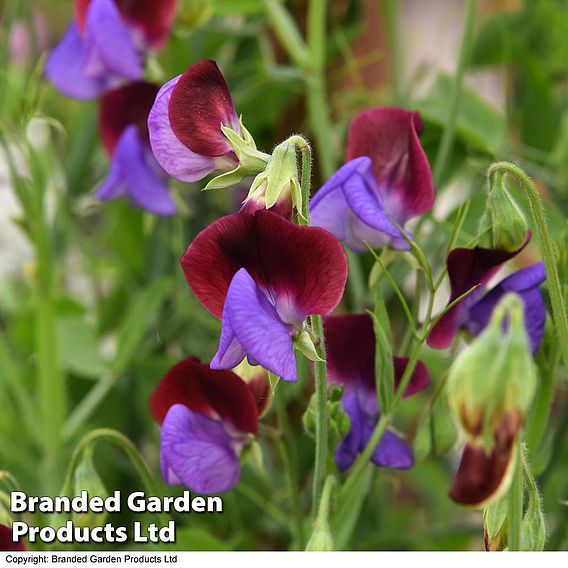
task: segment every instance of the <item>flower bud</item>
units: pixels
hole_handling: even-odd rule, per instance
[[[245,207],[252,210],[278,208],[283,216],[290,217],[293,205],[301,212],[301,194],[298,176],[296,145],[287,140],[275,148],[265,170],[257,175],[252,184],[245,202]]]
[[[516,294],[507,294],[495,308],[489,325],[468,348],[459,355],[450,369],[447,387],[449,405],[455,419],[465,433],[466,447],[450,494],[457,502],[474,506],[484,505],[504,492],[510,483],[513,466],[517,458],[516,440],[532,401],[536,387],[536,371],[530,352],[530,345],[524,324],[522,300]]]
[[[74,475],[74,494],[79,495],[83,490],[87,491],[89,498],[97,496],[104,499],[108,497],[108,493],[92,461],[92,449],[87,449],[84,453],[81,461],[75,470]],[[73,521],[77,526],[92,527],[100,526],[104,524],[106,516],[106,512],[100,513],[88,512],[86,513],[73,513],[72,517]]]
[[[447,388],[449,403],[454,416],[465,432],[468,441],[482,444],[486,452],[490,452],[493,448],[496,429],[507,415],[518,417],[521,424],[530,406],[536,386],[535,368],[530,352],[530,346],[524,323],[522,300],[517,295],[508,294],[497,306],[487,327],[470,346],[457,357],[450,370]]]
[[[489,248],[503,250],[511,252],[519,249],[525,242],[528,230],[527,221],[522,211],[506,187],[504,174],[496,174],[490,187],[487,199],[485,212],[480,222],[481,245]]]

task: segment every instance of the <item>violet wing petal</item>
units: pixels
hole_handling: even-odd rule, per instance
[[[365,415],[359,403],[357,391],[352,390],[345,393],[342,400],[342,407],[350,419],[350,430],[336,448],[335,457],[336,466],[339,471],[343,472],[349,469],[355,460],[362,447],[364,447],[363,440],[365,433]]]
[[[176,211],[176,207],[168,191],[165,178],[145,144],[140,139],[136,126],[132,125],[125,129],[116,147],[113,159],[113,167],[106,183],[97,194],[100,199],[117,197],[109,191],[115,178],[113,171],[115,167],[119,171],[129,197],[135,205],[157,215],[173,215]]]
[[[91,53],[91,61],[94,66],[97,59],[110,71],[120,76],[133,80],[140,80],[143,76],[143,72],[140,55],[134,42],[133,36],[121,16],[117,6],[113,0],[92,0],[87,13],[85,39]]]
[[[288,327],[283,323],[274,307],[246,270],[242,267],[234,276],[229,287],[225,302],[223,313],[223,322],[228,321],[236,338],[249,358],[285,380],[290,381],[297,381],[296,364],[292,340]]]
[[[148,126],[151,148],[155,157],[164,170],[171,176],[181,181],[189,183],[200,180],[216,169],[215,159],[207,156],[202,156],[191,151],[177,138],[171,127],[168,114],[169,103],[172,91],[181,76],[177,76],[162,86],[150,111],[148,119]]]
[[[386,431],[384,435],[372,456],[371,460],[376,466],[385,467],[396,469],[410,469],[414,464],[414,460],[411,448],[399,437],[391,431]]]
[[[356,161],[357,164],[350,176],[346,177],[342,184],[343,193],[349,206],[357,218],[370,227],[382,233],[385,233],[391,237],[400,238],[400,232],[392,223],[388,218],[380,203],[378,196],[379,192],[371,170],[371,159],[367,157],[360,157],[347,164],[348,165]]]
[[[161,458],[162,474],[167,482],[179,480],[192,491],[204,494],[227,492],[236,485],[240,477],[240,460],[231,443],[231,437],[224,428],[222,422],[192,411],[183,405],[177,404],[170,408],[162,425],[161,436]]]
[[[542,262],[530,267],[520,270],[503,280],[498,284],[480,300],[470,307],[467,320],[465,326],[468,332],[475,336],[479,334],[487,325],[491,317],[493,310],[502,297],[509,292],[519,293],[524,305],[524,316],[526,329],[531,341],[532,351],[535,353],[544,335],[546,319],[546,308],[539,287],[546,279],[545,266]]]
[[[45,72],[48,79],[60,92],[69,97],[85,100],[94,98],[100,95],[107,85],[106,77],[93,77],[86,75],[83,66],[85,55],[85,45],[75,24],[71,23],[60,43],[51,52],[46,62]]]
[[[122,169],[122,160],[117,159],[118,151],[111,161],[110,169],[106,179],[97,191],[96,196],[99,200],[103,201],[115,199],[124,196],[126,192],[125,180]]]

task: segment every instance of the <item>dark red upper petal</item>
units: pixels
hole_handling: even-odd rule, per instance
[[[375,390],[375,355],[376,343],[372,320],[368,314],[354,314],[356,315],[333,316],[324,319],[324,327],[326,346],[327,375],[329,381],[347,386],[354,386],[361,385],[370,390]],[[408,397],[425,389],[430,383],[430,377],[427,369],[423,362],[418,361],[404,396]],[[408,363],[408,358],[393,357],[395,389],[400,382]]]
[[[126,127],[132,124],[136,125],[143,140],[149,141],[147,121],[149,112],[153,104],[159,88],[156,84],[144,82],[135,82],[107,92],[101,97],[99,109],[99,128],[103,143],[109,155],[113,154],[115,146]]]
[[[340,243],[326,230],[313,227],[300,227],[270,211],[260,210],[253,214],[237,213],[220,218],[198,234],[189,246],[181,261],[187,282],[203,306],[216,317],[221,318],[226,294],[234,274],[241,268],[245,268],[258,285],[270,295],[281,302],[285,301],[298,315],[329,314],[341,300],[347,277],[347,261]]]
[[[148,43],[153,47],[157,49],[161,48],[167,39],[175,15],[177,0],[114,0],[123,18],[141,31]],[[87,10],[92,0],[75,0],[75,19],[80,30],[84,30]]]
[[[179,140],[192,151],[198,154],[214,157],[225,155],[233,150],[221,130],[221,125],[230,127],[234,130],[240,131],[239,123],[228,86],[216,63],[211,60],[203,60],[192,65],[180,78],[172,92],[169,107],[169,118],[172,129]]]
[[[389,204],[383,203],[387,212],[393,214],[396,220],[404,220],[426,212],[433,208],[435,197],[433,177],[428,161],[418,137],[423,127],[419,113],[397,108],[375,108],[358,114],[352,121],[347,142],[346,162],[365,155],[372,159],[372,171],[383,195],[393,195],[386,200]],[[393,200],[398,201],[395,205],[389,203]],[[393,207],[401,211],[392,211]]]
[[[17,543],[12,541],[12,529],[5,525],[0,525],[0,550],[5,552],[10,551],[25,551],[26,547],[24,541],[20,539]]]
[[[239,377],[230,371],[223,371],[211,370],[207,364],[203,364],[197,358],[189,357],[171,368],[161,381],[149,399],[149,406],[154,417],[159,423],[163,421],[170,407],[177,403],[183,404],[191,410],[210,416],[219,416],[223,421],[228,421],[241,431],[256,434],[258,427],[258,420],[257,403],[248,385]]]
[[[366,314],[357,314],[353,315],[332,316],[324,319],[324,331],[326,346],[327,376],[330,382],[351,386],[355,386],[362,381],[369,389],[374,389],[375,385],[374,369],[375,363],[375,337],[371,318]]]
[[[521,247],[515,251],[508,251],[496,249],[489,249],[478,247],[472,249],[458,248],[451,251],[447,259],[447,265],[451,288],[451,293],[448,305],[476,285],[484,287],[500,268],[502,264],[509,260],[521,252],[531,239],[530,231],[525,241]],[[428,337],[428,344],[432,347],[441,349],[451,346],[460,325],[460,312],[463,307],[461,301],[445,314],[438,322]],[[478,297],[481,290],[472,293],[474,298]],[[472,295],[465,299],[466,303],[471,303]]]

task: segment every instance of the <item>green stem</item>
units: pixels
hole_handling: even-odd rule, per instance
[[[316,141],[321,175],[327,179],[333,174],[335,168],[333,146],[333,133],[330,121],[326,95],[325,76],[325,63],[326,41],[325,28],[327,4],[327,0],[310,0],[308,11],[308,43],[311,61],[311,74],[307,84],[307,96],[309,120],[312,133]]]
[[[294,538],[293,547],[294,550],[303,550],[305,539],[303,518],[303,514],[298,487],[298,482],[293,465],[293,451],[289,441],[287,434],[289,430],[284,397],[282,393],[274,395],[274,402],[280,435],[277,441],[277,446],[285,475],[292,513],[291,522],[287,523]]]
[[[402,53],[399,30],[399,4],[398,0],[379,0],[379,8],[384,4],[384,18],[389,44],[389,71],[393,92],[393,101],[396,106],[404,106],[404,93],[402,72],[403,68]]]
[[[366,288],[365,278],[361,263],[361,257],[357,254],[353,253],[350,249],[346,247],[345,250],[348,260],[349,265],[348,280],[348,284],[351,300],[352,310],[355,312],[361,311],[364,307]]]
[[[139,475],[146,491],[149,495],[156,496],[160,494],[159,490],[152,477],[137,448],[126,436],[115,430],[107,428],[99,428],[91,431],[80,441],[75,450],[70,461],[64,483],[62,488],[60,494],[66,496],[71,497],[73,492],[74,473],[78,465],[83,451],[92,444],[97,443],[103,440],[109,441],[115,444],[119,447],[127,454]],[[162,513],[156,513],[156,515],[163,527],[169,523],[169,517]]]
[[[275,32],[280,42],[290,57],[297,66],[303,68],[311,67],[310,54],[307,45],[301,36],[295,23],[286,9],[279,0],[263,0],[265,10]]]
[[[517,449],[516,447],[517,456],[513,478],[508,495],[508,511],[507,515],[508,525],[508,547],[509,551],[517,551],[521,550],[521,529],[523,510],[523,478],[520,452],[521,452],[520,444],[517,440]]]
[[[543,205],[535,186],[530,178],[517,165],[506,162],[498,162],[491,165],[488,171],[489,182],[491,183],[491,177],[500,171],[510,174],[518,180],[529,201],[530,207],[537,230],[538,243],[545,266],[547,278],[546,282],[550,297],[553,319],[559,340],[563,362],[568,368],[568,317],[558,271],[555,262],[556,257],[548,228]]]
[[[317,514],[327,468],[328,434],[327,382],[325,342],[322,317],[314,314],[310,319],[311,328],[316,340],[318,353],[320,360],[315,363],[316,429],[315,433],[316,443],[313,489],[313,513]],[[301,190],[302,194],[302,213],[299,217],[300,225],[309,226],[309,209],[311,174],[311,148],[305,139],[299,137],[297,142],[302,154]]]
[[[315,362],[316,427],[315,429],[316,445],[315,461],[313,485],[313,508],[314,514],[317,514],[327,470],[328,436],[327,380],[326,357],[322,316],[315,315],[310,317],[313,334],[320,340],[317,349],[320,361]]]
[[[464,26],[456,71],[449,96],[449,106],[448,115],[442,137],[439,145],[433,170],[433,173],[436,186],[439,186],[443,178],[446,166],[452,150],[459,107],[462,91],[463,76],[468,65],[472,45],[474,24],[476,9],[476,0],[468,0],[466,7],[464,22]]]

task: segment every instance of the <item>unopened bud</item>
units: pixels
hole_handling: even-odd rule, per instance
[[[519,249],[525,242],[528,230],[528,225],[523,212],[505,185],[505,174],[497,173],[492,180],[487,199],[486,208],[480,224],[480,232],[482,236],[480,243],[488,248],[504,250],[511,252]]]
[[[448,399],[452,413],[465,432],[468,443],[482,446],[486,454],[492,453],[497,437],[507,423],[507,429],[520,429],[533,398],[536,387],[536,375],[534,363],[532,359],[529,339],[525,330],[522,301],[517,295],[507,294],[494,310],[489,324],[471,345],[457,357],[450,370],[447,387]]]
[[[283,216],[290,217],[293,205],[301,211],[301,194],[298,176],[296,145],[286,140],[275,148],[265,170],[258,174],[252,184],[247,198],[245,202],[245,207],[255,209],[265,208],[270,209],[277,207]]]
[[[83,491],[87,491],[89,498],[97,496],[103,499],[108,498],[108,493],[92,461],[92,450],[88,449],[84,453],[81,462],[75,470],[74,475],[74,494],[78,495]],[[86,513],[73,513],[72,518],[73,522],[78,526],[89,527],[96,527],[105,523],[106,512],[100,513],[88,512]]]

